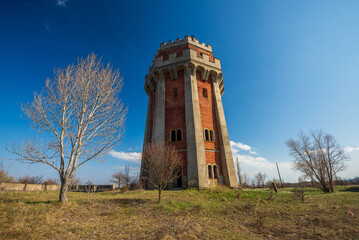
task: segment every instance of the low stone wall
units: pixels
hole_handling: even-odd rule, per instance
[[[111,191],[116,189],[116,185],[112,184],[114,185],[75,185],[71,187],[70,186],[70,191],[76,191],[85,192],[92,191],[96,192],[107,191]]]
[[[56,191],[60,189],[60,185],[54,185],[36,184],[31,184],[13,183],[0,183],[0,191]]]
[[[56,191],[60,190],[60,185],[54,185],[36,184],[32,184],[12,183],[0,183],[0,191]],[[97,192],[106,191],[111,191],[116,189],[116,185],[75,185],[69,188],[70,191],[79,191],[86,192],[90,190],[93,191]]]

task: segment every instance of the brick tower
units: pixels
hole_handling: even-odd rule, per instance
[[[176,42],[162,43],[156,54],[148,73],[145,78],[145,90],[148,96],[148,106],[144,142],[144,146],[150,143],[162,143],[175,147],[183,158],[181,176],[173,186],[185,188],[192,187],[207,188],[219,185],[226,185],[233,188],[238,186],[223,108],[221,97],[224,91],[221,65],[219,59],[213,56],[212,47],[199,42],[193,37],[186,36],[182,39],[178,38]],[[143,163],[140,170],[143,175]]]

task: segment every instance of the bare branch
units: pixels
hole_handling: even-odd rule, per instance
[[[76,65],[70,65],[64,69],[58,69],[54,71],[54,79],[46,79],[46,84],[41,93],[35,93],[33,103],[22,105],[23,111],[30,121],[31,127],[41,133],[47,141],[40,144],[32,141],[28,141],[7,150],[17,156],[16,160],[31,163],[40,163],[48,165],[57,170],[60,174],[62,194],[67,191],[68,185],[74,176],[76,169],[88,161],[98,159],[115,145],[119,143],[124,134],[127,109],[124,108],[119,96],[122,89],[123,81],[118,71],[113,69],[108,63],[105,67],[101,60],[94,53],[85,58],[79,59]],[[60,200],[67,197],[60,194]]]

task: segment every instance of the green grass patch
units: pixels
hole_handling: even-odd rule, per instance
[[[315,188],[304,188],[304,202],[295,197],[293,188],[279,189],[279,193],[275,193],[268,189],[243,189],[239,190],[224,188],[201,190],[164,191],[161,203],[157,203],[158,191],[143,191],[123,192],[117,191],[93,193],[70,192],[68,197],[70,202],[64,205],[57,203],[58,192],[0,192],[0,239],[164,239],[304,239],[359,239],[359,193],[356,186],[344,186],[336,188],[334,193],[326,194]]]

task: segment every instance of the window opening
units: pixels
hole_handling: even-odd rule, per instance
[[[178,97],[178,90],[179,89],[175,88],[173,93],[173,97],[176,98]]]
[[[203,88],[203,97],[207,98],[208,96],[207,89],[205,88]]]
[[[171,142],[175,142],[176,140],[176,131],[175,130],[171,130]]]
[[[218,178],[217,170],[217,166],[215,165],[213,166],[214,178]]]
[[[205,129],[205,141],[209,141],[209,134],[208,129]]]
[[[209,178],[213,178],[212,171],[212,166],[210,165],[208,165],[208,176]]]
[[[210,130],[210,141],[214,142],[214,131],[212,130]]]
[[[181,129],[178,129],[177,132],[177,141],[182,141],[182,133]]]

